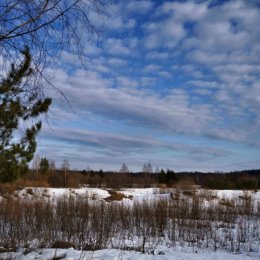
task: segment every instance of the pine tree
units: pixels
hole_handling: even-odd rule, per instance
[[[48,172],[50,168],[50,164],[48,159],[46,158],[41,158],[40,163],[40,172],[41,174],[45,174],[48,173]]]
[[[36,147],[36,136],[41,128],[41,121],[35,122],[35,119],[41,114],[47,112],[51,102],[50,98],[41,99],[33,89],[26,87],[30,78],[33,73],[31,66],[31,57],[29,49],[26,47],[22,53],[24,58],[19,66],[12,65],[10,71],[7,76],[2,79],[0,83],[0,182],[5,182],[12,181],[23,175],[28,169],[28,163],[32,160]],[[25,128],[19,139],[15,133],[19,128],[22,122],[25,122]]]

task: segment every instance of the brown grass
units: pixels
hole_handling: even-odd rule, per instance
[[[188,189],[194,189],[195,182],[194,182],[193,178],[192,178],[188,176],[186,177],[184,177],[178,181],[178,182],[173,185],[175,188]]]
[[[34,195],[33,189],[31,188],[27,188],[26,190],[27,194]]]
[[[0,195],[4,196],[13,194],[16,189],[17,191],[17,185],[16,185],[12,183],[1,183],[0,186]]]
[[[204,189],[200,191],[199,196],[203,199],[208,200],[206,201],[211,201],[218,198],[216,194],[212,191],[212,190]]]
[[[184,190],[183,193],[183,195],[187,196],[192,197],[195,195],[196,191],[194,190]]]
[[[234,208],[234,202],[232,200],[224,198],[222,198],[219,203],[221,205],[232,208],[233,206]]]
[[[18,187],[49,187],[49,185],[46,179],[43,178],[45,177],[39,176],[37,180],[35,181],[36,180],[22,179],[18,179],[14,184]]]
[[[127,196],[122,193],[116,191],[110,190],[108,190],[108,194],[109,192],[110,196],[105,198],[103,199],[108,202],[115,201],[120,201],[124,199],[124,198],[128,199],[132,199],[132,198],[131,194],[130,196]]]
[[[60,248],[64,249],[71,248],[76,248],[74,244],[71,242],[66,241],[62,241],[58,240],[60,241],[55,241],[53,245],[52,244],[52,248]]]
[[[125,240],[137,237],[135,247],[143,252],[157,246],[160,239],[164,237],[170,240],[173,246],[177,243],[189,243],[194,249],[199,248],[223,249],[236,253],[244,240],[243,250],[250,250],[254,244],[258,247],[259,227],[260,220],[258,211],[250,206],[250,212],[246,211],[248,206],[243,199],[231,201],[233,207],[227,207],[229,200],[216,201],[203,209],[203,202],[197,193],[189,199],[176,195],[175,199],[167,198],[151,201],[134,202],[132,206],[125,203],[107,203],[103,201],[94,201],[90,203],[86,200],[78,199],[72,196],[68,198],[64,197],[59,199],[54,205],[50,201],[13,198],[0,200],[0,246],[6,248],[25,247],[28,241],[37,240],[40,247],[66,248],[74,246],[78,249],[92,250],[110,247],[126,249]],[[129,198],[122,193],[110,190],[107,201],[120,200],[124,198]],[[226,235],[232,235],[233,231],[239,236],[231,236],[224,240],[222,232],[217,232],[218,227],[223,227]],[[118,242],[110,243],[114,237],[118,238]]]

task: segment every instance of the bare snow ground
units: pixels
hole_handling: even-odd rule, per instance
[[[49,200],[54,202],[58,199],[62,198],[75,197],[79,197],[86,198],[90,200],[101,200],[109,196],[109,195],[108,191],[103,189],[97,188],[80,188],[76,189],[68,188],[48,188],[32,187],[28,187],[21,190],[15,192],[16,195],[20,198],[24,198],[24,199],[28,198],[35,199],[44,199]]]
[[[29,187],[15,192],[15,196],[20,198],[29,199],[40,200],[44,199],[47,201],[53,202],[54,204],[61,198],[65,198],[74,197],[83,199],[87,199],[90,203],[93,201],[102,201],[110,196],[108,190],[100,188],[85,187],[83,188],[49,188]],[[178,193],[178,195],[184,198],[188,198],[182,190],[171,188],[162,189],[160,188],[131,188],[127,189],[123,189],[118,191],[126,196],[120,201],[113,201],[113,203],[124,203],[130,205],[135,202],[139,202],[146,201],[146,202],[158,200],[164,198],[168,198],[173,195]],[[240,200],[243,198],[250,197],[252,201],[255,208],[260,205],[260,191],[227,190],[215,190],[195,189],[188,192],[193,192],[200,196],[204,199],[204,206],[208,206],[210,202],[216,203],[222,200]],[[1,195],[0,198],[1,201]]]
[[[102,200],[109,197],[109,193],[106,189],[98,188],[84,187],[86,188],[48,188],[28,187],[14,193],[20,198],[25,198],[41,199],[45,198],[47,200],[55,201],[60,198],[65,197],[78,197],[87,198],[90,200]],[[130,189],[124,189],[117,191],[127,196],[132,196],[132,199],[130,200],[126,198],[123,199],[124,202],[138,201],[147,200],[145,201],[153,200],[157,198],[162,198],[170,195],[171,192],[178,192],[178,190],[174,189],[146,188],[134,188]],[[260,200],[260,191],[255,192],[253,191],[231,190],[214,190],[210,191],[208,190],[198,189],[193,191],[199,194],[203,194],[204,192],[208,192],[219,200],[222,199],[235,199],[244,196],[251,196],[252,200],[259,204]]]
[[[15,192],[18,197],[23,198],[33,198],[37,199],[37,198],[41,199],[45,198],[54,201],[62,197],[78,196],[87,198],[91,200],[101,200],[105,198],[109,197],[109,193],[106,189],[86,187],[87,188],[44,188],[32,187],[28,187]],[[138,188],[134,189],[127,189],[119,190],[118,192],[122,193],[127,196],[133,196],[133,199],[141,200],[146,199],[146,200],[153,199],[159,195],[160,197],[160,189],[156,188]]]
[[[55,259],[70,260],[137,260],[135,259],[142,260],[258,260],[259,256],[240,254],[239,255],[222,252],[208,252],[198,253],[175,251],[171,251],[167,252],[163,255],[159,254],[153,255],[143,254],[138,252],[130,251],[125,251],[114,249],[106,249],[94,251],[82,251],[76,250],[72,249],[40,249],[25,255],[21,252],[11,253],[4,253],[0,254],[0,259],[7,260],[11,259],[22,260],[32,260],[36,259],[41,260],[51,260]]]

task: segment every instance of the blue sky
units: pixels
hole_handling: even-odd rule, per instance
[[[260,168],[260,32],[259,25],[260,9],[256,1],[237,0],[227,1],[150,1],[119,1],[108,7],[105,16],[101,17],[90,11],[88,16],[100,33],[85,41],[82,48],[85,55],[82,61],[72,53],[63,51],[60,55],[56,66],[47,70],[48,75],[56,86],[62,90],[69,100],[71,107],[51,88],[45,92],[53,97],[53,104],[48,117],[49,124],[46,124],[38,138],[38,155],[55,159],[58,167],[63,159],[68,159],[72,168],[84,169],[88,166],[93,169],[119,170],[122,163],[126,163],[130,170],[135,171],[141,170],[144,163],[150,162],[153,167],[168,168],[176,170],[222,171],[253,168]]]

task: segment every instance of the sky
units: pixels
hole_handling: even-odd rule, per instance
[[[90,11],[89,18],[99,33],[94,35],[83,44],[84,58],[80,59],[75,54],[64,51],[60,54],[56,67],[49,68],[46,73],[50,76],[53,84],[64,92],[68,100],[69,104],[51,87],[45,93],[53,97],[53,103],[48,116],[48,120],[38,138],[37,155],[55,159],[57,168],[65,158],[73,169],[118,170],[124,162],[131,171],[140,171],[145,163],[150,163],[155,168],[168,168],[178,171],[224,171],[260,168],[260,29],[259,25],[260,11],[260,0],[206,1],[135,1],[121,0],[105,8],[106,15],[101,17]]]

